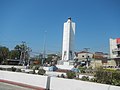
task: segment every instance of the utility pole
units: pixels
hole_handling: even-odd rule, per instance
[[[29,46],[28,48],[28,62],[27,63],[29,67],[30,64],[30,53],[32,50]]]
[[[86,52],[86,66],[88,69],[89,65],[89,62],[88,51],[90,48],[84,48],[84,49]]]
[[[47,31],[44,32],[44,37],[43,50],[43,55],[42,64],[43,66],[45,58],[46,52],[46,35]]]

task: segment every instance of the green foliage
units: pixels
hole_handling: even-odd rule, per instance
[[[0,46],[0,64],[1,62],[6,60],[9,54],[9,49],[6,47],[2,46],[1,48]]]
[[[101,83],[115,85],[120,86],[120,71],[114,70],[113,70],[100,69],[96,70],[95,74],[96,82]]]
[[[20,59],[20,52],[17,50],[11,50],[9,56],[9,58],[14,59]]]
[[[44,75],[46,71],[44,69],[40,69],[39,68],[38,75]]]
[[[59,58],[61,57],[55,54],[48,54],[47,58],[44,60],[44,64],[46,62],[50,63],[54,61],[55,63],[56,64],[57,64],[57,60],[61,59]]]
[[[11,67],[12,71],[15,72],[16,70],[16,68],[15,67]]]
[[[52,60],[52,56],[48,55],[48,56],[45,60],[44,62],[46,62],[50,63]]]
[[[12,71],[15,72],[16,70],[16,68],[14,67],[9,68],[5,69],[8,71]]]
[[[22,57],[23,59],[24,57],[23,52],[22,55],[21,55],[21,51],[23,51],[25,52],[25,59],[27,60],[29,56],[29,53],[28,53],[30,50],[30,48],[24,43],[20,45],[16,45],[14,49],[14,50],[9,51],[9,49],[8,48],[4,46],[0,46],[0,64],[7,64],[6,60],[8,59],[6,58],[13,59],[20,59],[20,54]]]
[[[67,78],[72,79],[76,77],[76,76],[75,72],[70,71],[66,71],[68,72],[65,74],[67,74]]]
[[[87,76],[82,76],[81,80],[85,81],[89,81],[89,77]]]
[[[18,45],[16,45],[14,49],[17,53],[17,54],[13,56],[19,58],[20,58],[21,52],[22,51],[26,52],[25,53],[25,60],[27,60],[29,56],[29,53],[27,53],[31,50],[26,44],[26,42],[22,42],[22,44]],[[24,55],[22,55],[21,58],[24,58]],[[14,54],[15,54],[15,53],[14,52]],[[23,53],[22,52],[22,54],[23,54]]]
[[[89,81],[93,82],[97,82],[96,78],[91,78]]]
[[[12,71],[12,68],[6,68],[7,71]]]
[[[32,66],[32,69],[35,70],[39,70],[40,65],[36,65]]]
[[[88,68],[80,66],[79,65],[79,69],[81,73],[85,73],[85,70]]]
[[[3,70],[2,66],[1,68],[0,66],[0,70]]]

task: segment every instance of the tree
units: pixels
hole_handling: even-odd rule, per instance
[[[9,58],[12,59],[20,59],[20,51],[16,50],[11,50],[10,53]]]
[[[20,51],[21,49],[20,45],[16,45],[14,48],[14,50],[16,50]]]
[[[61,58],[56,54],[48,54],[47,58],[46,58],[45,62],[53,62],[57,63],[57,59],[58,60]]]
[[[0,63],[6,60],[9,55],[9,49],[7,47],[3,46],[1,46],[0,49]]]
[[[21,51],[22,53],[22,49],[21,45],[17,45],[13,48],[15,49],[11,51],[11,59],[16,59],[14,58],[21,59],[21,53],[22,55]]]
[[[19,59],[26,60],[28,60],[29,56],[29,53],[31,50],[26,44],[25,42],[21,42],[23,43],[19,45],[16,45],[14,49],[15,51],[12,53],[15,54],[14,52],[18,53],[16,55],[17,58],[19,55]],[[13,56],[15,56],[14,54]]]
[[[52,60],[52,55],[48,55],[48,56],[45,60],[44,62],[46,62],[50,63]]]

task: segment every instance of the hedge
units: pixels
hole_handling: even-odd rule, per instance
[[[100,83],[113,85],[120,86],[120,71],[118,70],[111,70],[103,69],[99,69],[95,71],[95,75],[94,75],[96,79],[96,82]]]

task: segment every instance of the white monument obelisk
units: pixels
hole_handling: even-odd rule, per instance
[[[62,53],[62,60],[66,61],[71,60],[75,59],[74,58],[74,43],[75,29],[75,24],[76,23],[72,22],[71,18],[68,18],[67,22],[64,23],[64,27],[63,36],[63,40]]]

